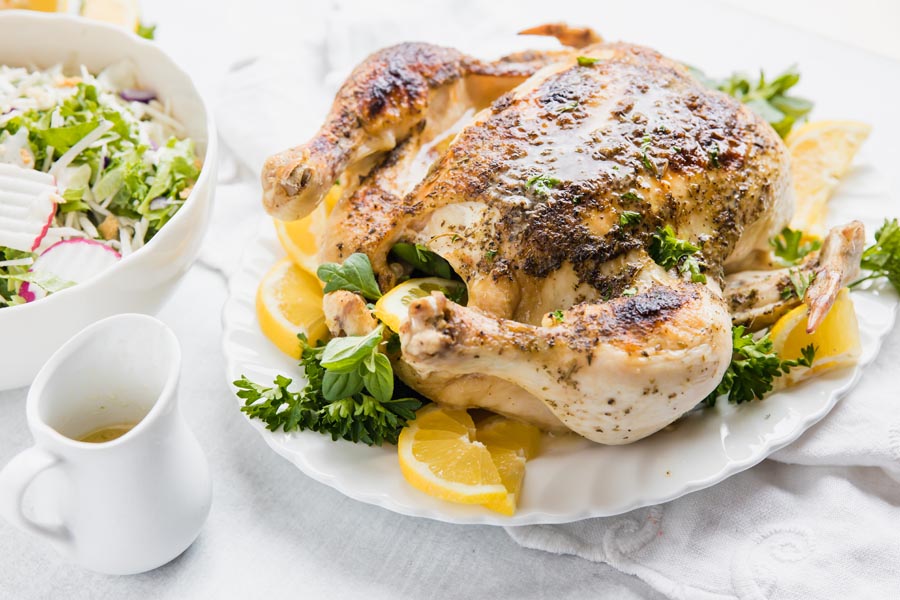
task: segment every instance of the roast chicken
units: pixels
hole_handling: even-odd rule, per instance
[[[329,216],[320,262],[340,262],[357,251],[368,255],[382,290],[395,286],[409,271],[389,254],[397,242],[419,243],[447,260],[468,289],[465,307],[439,292],[412,302],[400,329],[401,350],[394,369],[407,384],[435,402],[454,407],[481,407],[555,431],[570,431],[602,444],[627,444],[656,432],[683,415],[717,387],[732,357],[732,324],[764,327],[802,300],[781,293],[789,283],[789,272],[771,265],[768,240],[789,222],[794,206],[788,149],[766,121],[731,97],[703,86],[683,65],[641,45],[604,42],[590,30],[549,24],[528,32],[554,35],[566,46],[559,51],[519,53],[488,63],[447,48],[421,43],[402,44],[376,52],[355,69],[338,93],[323,128],[307,143],[269,158],[262,174],[265,208],[275,217],[291,221],[312,212],[339,181],[340,198]],[[800,269],[817,275],[807,292],[810,331],[820,324],[841,286],[854,275],[864,237],[861,224],[854,222],[830,231],[821,251],[810,254]],[[329,326],[336,335],[365,333],[377,325],[360,296],[334,291],[324,300]],[[699,272],[657,263],[649,248],[664,227],[696,247]]]

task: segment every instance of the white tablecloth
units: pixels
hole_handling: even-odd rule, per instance
[[[454,526],[404,517],[352,501],[302,475],[296,468],[274,454],[244,421],[225,382],[221,349],[220,310],[226,294],[223,276],[200,264],[191,271],[159,316],[176,331],[185,351],[180,402],[208,457],[214,480],[214,501],[209,521],[195,544],[181,557],[156,571],[132,577],[106,577],[61,563],[48,546],[0,522],[0,598],[229,598],[236,597],[499,598],[662,598],[645,582],[597,562],[521,548],[500,528]],[[311,11],[309,20],[279,20],[275,14],[246,8],[268,3],[158,2],[147,3],[148,20],[159,22],[159,41],[192,73],[201,89],[212,97],[229,66],[251,54],[267,55],[281,47],[286,36],[305,37],[303,29],[323,26]],[[25,389],[0,394],[0,465],[32,442],[24,418]],[[258,203],[251,175],[246,183],[222,187],[215,219],[219,225],[234,222],[240,203]],[[219,266],[234,262],[243,236],[255,228],[247,222],[230,244],[216,239],[203,254],[208,263]],[[579,19],[558,6],[556,18]],[[739,475],[752,487],[754,473]],[[248,114],[248,123],[265,116]],[[896,527],[896,520],[884,523],[885,528]],[[331,61],[354,60],[336,55]],[[716,68],[722,57],[710,58]]]

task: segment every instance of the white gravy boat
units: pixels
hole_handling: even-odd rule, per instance
[[[60,348],[43,367],[27,394],[27,420],[36,444],[18,455],[0,472],[0,515],[20,528],[49,540],[66,559],[93,570],[110,574],[130,574],[151,570],[175,558],[194,541],[207,517],[211,500],[211,485],[207,461],[176,405],[181,353],[177,338],[165,324],[149,316],[130,314],[109,317],[84,329]],[[111,442],[91,443],[77,440],[95,429],[119,424],[138,423],[131,430]],[[44,510],[25,510],[32,504]]]

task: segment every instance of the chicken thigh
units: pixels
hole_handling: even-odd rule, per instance
[[[400,330],[402,353],[395,367],[401,379],[433,400],[455,407],[482,407],[554,430],[569,430],[602,444],[630,443],[663,428],[696,405],[718,385],[732,357],[732,309],[746,280],[729,279],[726,303],[726,273],[748,264],[788,222],[793,210],[788,151],[766,121],[725,94],[705,88],[682,65],[644,47],[621,43],[596,43],[597,37],[563,28],[549,33],[591,45],[579,50],[522,54],[485,64],[450,50],[417,43],[382,50],[362,64],[343,87],[325,126],[311,142],[271,158],[263,172],[264,204],[276,217],[297,218],[311,211],[339,177],[346,189],[331,215],[321,260],[340,262],[357,251],[368,255],[382,289],[392,288],[405,273],[388,254],[397,242],[419,243],[446,259],[468,287],[468,304],[462,307],[439,293],[412,302]],[[665,228],[699,248],[699,273],[661,266],[653,259],[654,236]],[[743,312],[776,310],[744,302]],[[835,282],[819,291],[826,306]],[[846,276],[838,267],[837,284]]]

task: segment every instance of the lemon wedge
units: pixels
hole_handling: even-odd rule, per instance
[[[806,305],[798,306],[780,318],[770,331],[774,350],[782,360],[798,359],[801,355],[801,350],[811,343],[817,348],[811,369],[795,369],[790,376],[790,380],[796,381],[810,375],[854,364],[860,356],[861,346],[858,322],[849,290],[845,287],[840,292],[825,318],[815,333],[809,335],[806,331],[808,309]]]
[[[464,410],[446,410],[433,405],[418,410],[416,419],[400,433],[398,444],[398,457],[401,470],[407,481],[414,487],[431,496],[456,503],[471,504],[502,503],[506,498],[508,493],[490,453],[484,445],[474,439],[475,428],[471,418]]]
[[[315,277],[297,267],[288,257],[273,265],[261,281],[256,294],[256,308],[258,321],[263,334],[283,352],[294,358],[300,358],[300,343],[296,336],[302,332],[313,345],[328,334],[322,309],[323,293],[318,281]]]
[[[137,31],[140,23],[140,13],[138,0],[84,0],[81,5],[80,14],[85,17],[123,27],[131,31]]]
[[[318,252],[323,243],[327,217],[340,197],[341,191],[340,186],[334,185],[323,201],[313,212],[301,219],[288,222],[274,219],[276,234],[281,245],[290,258],[301,268],[315,276],[319,263]]]
[[[493,416],[477,424],[476,439],[485,445],[489,452],[503,484],[507,491],[506,497],[501,501],[486,503],[486,507],[497,512],[510,516],[515,513],[523,484],[526,468],[526,461],[536,456],[539,451],[541,439],[540,430],[532,425],[512,420],[499,416]]]
[[[451,298],[458,297],[465,292],[465,284],[459,281],[434,277],[411,279],[393,288],[379,299],[375,306],[374,314],[392,330],[398,333],[402,323],[408,318],[408,307],[413,300],[429,296],[432,291],[440,291]]]
[[[791,227],[819,237],[823,234],[828,200],[840,180],[848,171],[856,154],[871,131],[871,127],[863,122],[840,120],[811,121],[795,129],[785,141],[791,155],[793,184],[797,202]]]
[[[67,8],[67,4],[66,0],[0,0],[0,9],[14,9],[31,10],[45,12],[64,12]]]
[[[541,441],[541,432],[537,427],[523,422],[512,420],[498,415],[489,417],[477,424],[476,439],[489,447],[497,447],[512,450],[527,460],[534,458],[539,452]]]

